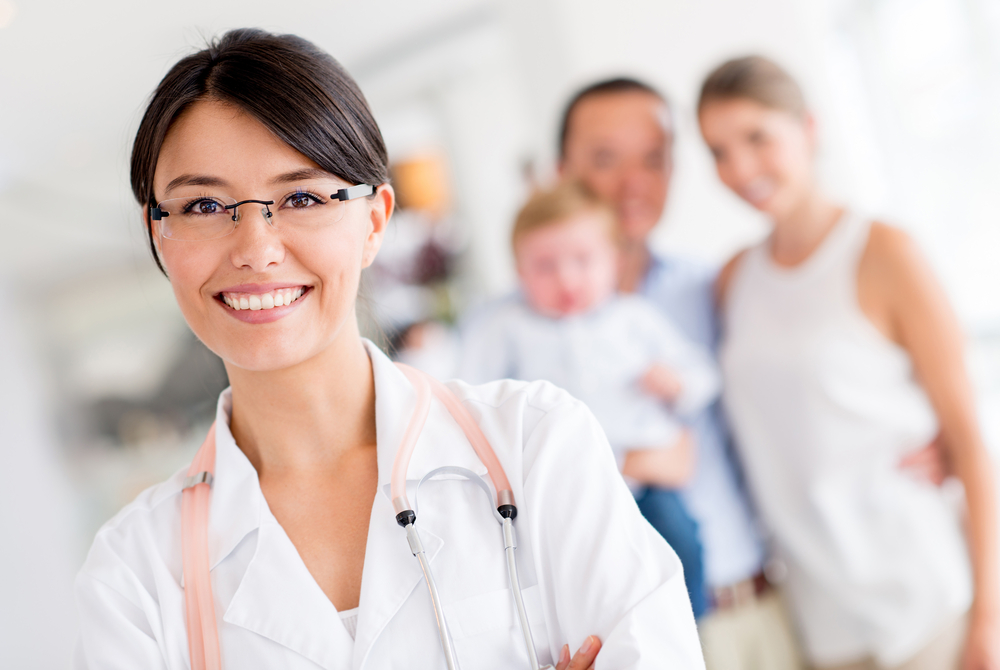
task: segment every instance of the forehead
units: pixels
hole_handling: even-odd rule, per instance
[[[580,101],[573,110],[568,121],[566,144],[567,153],[574,148],[592,145],[596,143],[630,145],[639,144],[648,147],[662,147],[672,138],[673,130],[669,109],[665,103],[653,94],[642,91],[623,92],[592,95]]]
[[[199,101],[186,110],[172,125],[161,147],[154,178],[154,187],[159,194],[170,181],[179,175],[191,174],[212,176],[231,184],[253,188],[270,183],[276,176],[296,169],[319,168],[314,162],[278,138],[260,122],[235,106],[215,101]]]
[[[530,251],[541,250],[567,251],[570,246],[594,246],[615,245],[615,232],[614,223],[607,213],[597,210],[585,210],[561,219],[551,221],[522,234],[516,245],[519,249]]]

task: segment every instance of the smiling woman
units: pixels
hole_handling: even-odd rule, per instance
[[[618,474],[606,439],[587,408],[547,383],[439,384],[397,367],[359,333],[355,310],[360,274],[375,259],[394,206],[382,137],[360,90],[338,63],[303,39],[240,29],[177,64],[156,89],[139,129],[132,156],[132,183],[156,261],[168,277],[184,317],[198,338],[223,360],[232,386],[220,396],[215,424],[191,468],[148,490],[101,529],[76,584],[83,631],[77,667],[169,668],[274,667],[288,668],[529,667],[555,662],[560,670],[589,668],[704,667],[677,557],[643,520]],[[478,481],[498,505],[487,507],[466,479]],[[423,484],[419,521],[407,500]],[[514,554],[521,558],[520,588]],[[448,578],[434,585],[432,571]]]

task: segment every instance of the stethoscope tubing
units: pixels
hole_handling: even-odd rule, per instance
[[[449,629],[443,613],[439,592],[423,546],[416,528],[414,524],[409,524],[406,528],[407,538],[412,552],[417,558],[425,579],[430,595],[441,642],[448,670],[457,670],[458,666]]]

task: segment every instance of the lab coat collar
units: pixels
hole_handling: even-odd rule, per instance
[[[263,499],[256,470],[236,444],[230,430],[232,403],[231,389],[226,389],[221,393],[218,401],[216,417],[216,474],[223,473],[215,478],[210,506],[209,535],[208,533],[210,565],[212,570],[232,552],[245,537],[260,526],[263,508],[266,504]]]
[[[416,403],[416,393],[405,376],[371,341],[363,341],[372,363],[376,400],[377,459],[379,490],[374,499],[367,542],[356,635],[351,662],[345,656],[352,645],[335,609],[310,574],[285,533],[271,513],[262,494],[255,469],[237,445],[229,429],[232,401],[228,388],[219,398],[216,423],[216,477],[212,496],[209,541],[210,566],[217,567],[251,531],[258,531],[257,549],[224,616],[224,621],[250,629],[309,658],[324,668],[361,667],[386,626],[423,578],[418,563],[409,549],[403,530],[396,524],[389,491],[393,463],[401,438]],[[410,501],[420,478],[440,465],[457,465],[482,475],[487,472],[447,410],[435,399],[413,455],[407,477]],[[426,554],[432,562],[445,544],[426,517],[417,521]]]

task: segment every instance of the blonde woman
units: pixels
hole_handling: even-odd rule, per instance
[[[777,64],[756,56],[725,62],[705,80],[698,105],[700,127],[723,184],[772,221],[773,230],[765,241],[735,256],[721,273],[717,289],[725,326],[721,354],[726,403],[752,492],[780,555],[788,565],[787,591],[811,664],[824,669],[912,668],[982,670],[1000,668],[1000,642],[996,505],[991,463],[978,428],[972,391],[964,368],[962,331],[941,287],[914,242],[901,230],[866,218],[828,199],[818,186],[814,169],[816,126],[797,84]],[[968,538],[940,489],[898,467],[903,455],[929,442],[938,433],[954,473],[965,484]]]

